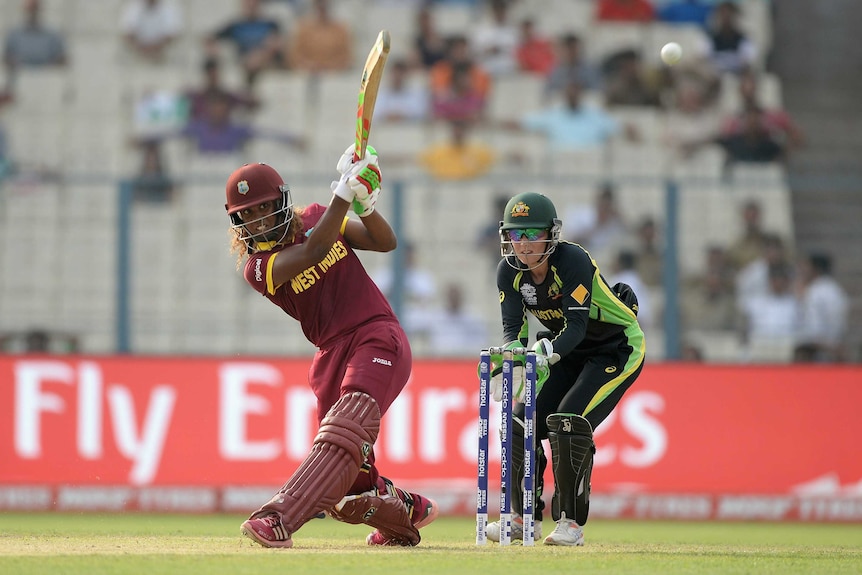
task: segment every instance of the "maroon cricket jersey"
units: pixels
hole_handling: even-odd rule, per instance
[[[326,257],[315,265],[311,266],[284,284],[277,286],[272,285],[271,265],[279,252],[305,242],[308,234],[322,216],[326,208],[319,204],[311,204],[302,211],[303,228],[292,244],[252,254],[246,263],[243,275],[249,284],[292,317],[298,320],[306,337],[311,343],[320,348],[360,326],[376,320],[398,321],[385,297],[367,273],[359,258],[340,232]]]

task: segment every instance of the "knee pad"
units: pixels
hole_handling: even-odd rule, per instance
[[[379,433],[381,415],[377,403],[370,395],[360,392],[354,392],[344,396],[331,408],[322,421],[314,441],[313,445],[330,446],[340,448],[352,456],[357,467],[362,466],[370,454]]]

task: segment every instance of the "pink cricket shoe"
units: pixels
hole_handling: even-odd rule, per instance
[[[424,508],[417,507],[414,511],[413,523],[416,528],[420,529],[434,521],[437,517],[439,513],[439,509],[437,503],[432,499],[416,494],[412,494],[415,501],[425,501]],[[386,538],[379,530],[375,530],[367,536],[366,543],[371,546],[406,546],[404,542],[394,539]],[[418,513],[414,513],[420,509],[424,509],[424,512]]]
[[[265,547],[272,548],[291,548],[293,544],[290,533],[283,526],[279,515],[275,513],[271,513],[263,516],[246,520],[241,527],[241,533],[255,542]]]

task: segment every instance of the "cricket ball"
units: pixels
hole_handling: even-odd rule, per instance
[[[682,48],[677,42],[668,42],[661,49],[660,54],[662,61],[667,65],[671,66],[679,62],[682,56]]]

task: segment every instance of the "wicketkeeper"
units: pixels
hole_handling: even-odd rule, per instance
[[[588,252],[580,245],[560,240],[562,223],[557,217],[555,206],[547,196],[527,191],[510,198],[500,223],[501,255],[497,275],[505,348],[526,347],[529,340],[527,313],[531,314],[547,329],[536,334],[537,363],[549,367],[549,375],[538,390],[536,401],[537,484],[535,537],[541,537],[542,501],[542,477],[547,461],[540,444],[546,438],[550,444],[555,487],[552,502],[552,515],[557,527],[543,542],[550,545],[583,546],[583,528],[588,516],[591,472],[595,450],[592,431],[608,416],[643,369],[645,349],[644,334],[637,320],[637,298],[626,284],[608,285]],[[523,522],[519,514],[523,507],[523,404],[515,404],[512,448],[513,478],[512,500],[513,538],[523,538]],[[500,401],[500,366],[496,366],[491,384],[493,399]],[[500,522],[489,523],[486,537],[497,542],[500,538]],[[515,399],[524,387],[516,384],[523,369],[515,368]]]

